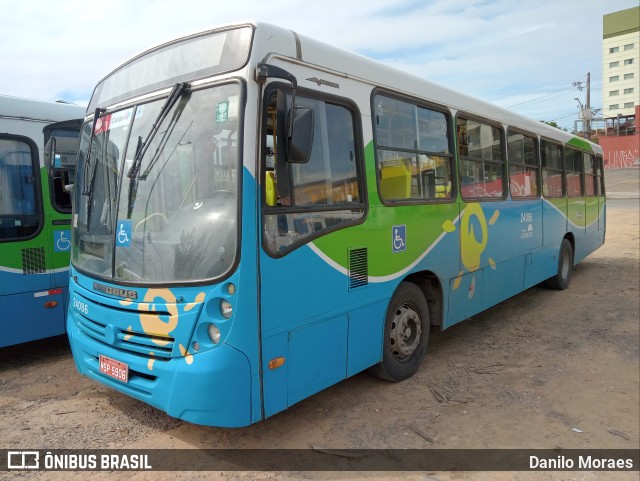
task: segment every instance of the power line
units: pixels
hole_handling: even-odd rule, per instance
[[[561,95],[563,95],[573,90],[574,89],[567,89],[562,91],[550,94],[543,95],[543,96],[517,104],[507,107],[508,108],[512,108],[520,106],[531,103],[533,103],[544,100]]]
[[[577,112],[573,112],[571,113],[558,118],[553,119],[550,121],[556,121],[567,117],[574,116],[578,114]]]
[[[572,87],[558,92],[542,95],[542,96],[507,107],[508,108],[512,108],[527,104],[536,102],[541,101],[568,93],[573,92],[576,84],[582,84],[583,82],[574,81],[571,83]],[[588,75],[585,75],[579,78],[582,79],[586,79]]]

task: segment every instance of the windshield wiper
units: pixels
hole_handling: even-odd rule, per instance
[[[127,177],[132,180],[136,179],[140,170],[142,160],[151,142],[157,133],[159,128],[171,109],[183,94],[191,89],[191,84],[184,82],[176,83],[158,114],[149,132],[143,142],[141,135],[138,139],[138,143],[132,165],[127,174]]]
[[[95,171],[95,167],[91,169],[91,157],[96,124],[102,113],[106,112],[106,109],[100,108],[95,108],[94,115],[88,149],[84,164],[83,177],[83,186],[81,194],[90,196],[91,197],[93,189],[93,182]],[[89,182],[87,182],[87,178],[89,178]]]
[[[128,198],[127,219],[131,218],[133,207],[136,197],[138,183],[138,179],[145,180],[147,175],[139,176],[141,164],[145,154],[151,143],[158,131],[161,124],[163,123],[169,112],[183,94],[190,90],[191,84],[185,82],[181,82],[175,84],[164,104],[161,108],[149,132],[143,142],[142,136],[138,137],[135,155],[131,167],[126,175],[130,180]]]

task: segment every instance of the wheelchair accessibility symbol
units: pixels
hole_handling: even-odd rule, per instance
[[[392,226],[392,252],[395,253],[407,250],[406,249],[406,225],[402,225],[398,226]]]
[[[130,220],[122,220],[118,222],[117,226],[116,241],[116,246],[121,246],[125,247],[130,245],[131,241],[131,235],[132,225]]]
[[[55,230],[54,233],[54,252],[65,252],[69,251],[71,246],[70,235],[70,230]]]

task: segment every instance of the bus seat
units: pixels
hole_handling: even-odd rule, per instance
[[[408,166],[401,158],[389,165],[383,165],[381,169],[381,175],[380,188],[383,199],[406,199],[411,197],[411,173]]]
[[[266,202],[268,206],[275,206],[276,204],[275,176],[273,171],[266,171],[265,190],[265,196]]]
[[[446,182],[446,184],[442,184],[436,185],[435,191],[436,195],[436,197],[441,198],[446,198],[450,196],[451,190],[451,182]]]

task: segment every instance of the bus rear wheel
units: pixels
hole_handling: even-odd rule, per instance
[[[407,282],[402,282],[392,297],[385,318],[382,361],[368,370],[370,373],[384,380],[398,382],[407,379],[416,373],[420,366],[426,352],[429,335],[430,322],[427,302],[420,288],[414,284]]]
[[[568,288],[572,270],[573,268],[573,250],[570,241],[566,238],[564,238],[561,244],[559,253],[558,264],[558,269],[556,274],[545,282],[546,286],[552,289],[560,290],[564,290]]]

